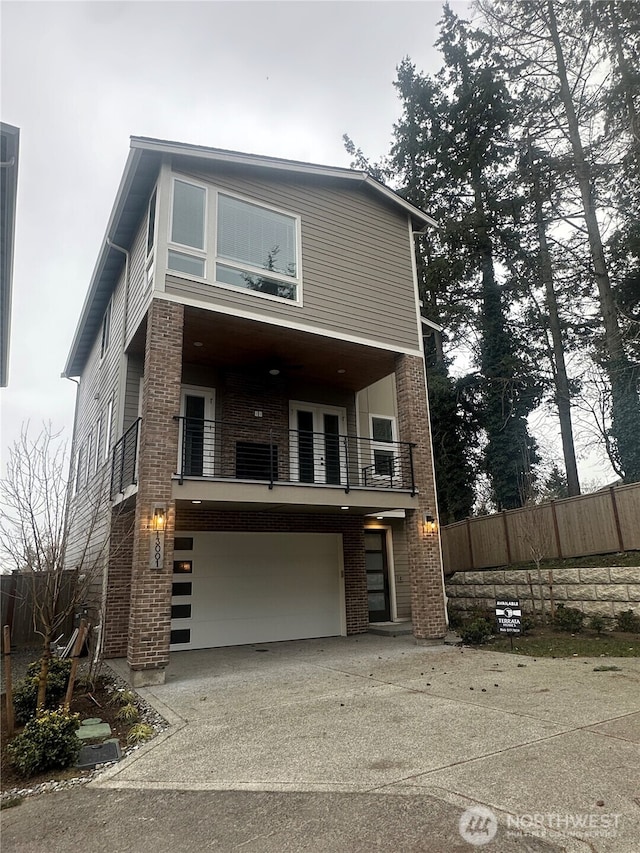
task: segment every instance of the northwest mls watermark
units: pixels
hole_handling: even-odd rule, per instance
[[[622,817],[620,813],[567,813],[555,812],[537,813],[507,814],[502,829],[502,834],[511,837],[535,836],[540,837],[568,835],[582,839],[613,838],[617,836]],[[495,814],[489,807],[478,805],[469,808],[461,815],[458,826],[461,837],[471,845],[478,847],[491,843],[498,832],[498,822]]]
[[[550,833],[556,834],[564,834],[585,839],[598,838],[616,838],[621,823],[622,815],[618,813],[555,813],[535,813],[506,816],[506,834],[513,837],[524,835],[543,837]]]

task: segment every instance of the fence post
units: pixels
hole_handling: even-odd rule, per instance
[[[609,489],[616,528],[620,552],[625,552],[623,537],[620,521],[614,487],[612,485]]]
[[[554,529],[558,553],[558,557],[562,559],[563,555],[561,541],[555,503],[552,499],[551,506]]]
[[[470,525],[470,520],[467,516],[466,521],[467,538],[469,551],[469,560],[471,570],[475,569],[472,541]]]
[[[512,557],[508,527],[507,512],[503,510],[502,512],[504,531],[506,547],[507,557],[507,563],[510,565],[512,562]]]
[[[12,737],[14,730],[14,715],[12,685],[11,656],[10,628],[6,624],[3,629],[3,647],[5,675],[5,690],[6,710],[7,730],[8,738]]]

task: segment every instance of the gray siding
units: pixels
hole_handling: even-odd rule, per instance
[[[393,550],[397,613],[398,618],[411,618],[410,580],[405,528],[405,523],[403,519],[387,519],[384,523],[390,523],[392,528]]]
[[[131,356],[129,356],[127,366],[127,374],[124,404],[124,416],[123,433],[129,428],[139,416],[139,395],[140,381],[143,375],[144,369],[144,365],[141,359]]]
[[[139,228],[137,234],[130,251],[130,277],[128,303],[126,337],[128,342],[137,329],[140,323],[146,314],[152,295],[152,288],[147,286],[146,273],[146,258],[147,218],[145,214]]]
[[[101,333],[100,327],[80,380],[76,406],[76,417],[72,463],[75,479],[78,475],[75,466],[80,452],[85,461],[80,482],[72,487],[73,492],[69,513],[70,546],[67,555],[67,567],[76,568],[86,549],[90,563],[99,555],[101,565],[106,559],[105,541],[110,520],[108,508],[111,468],[111,450],[119,437],[122,413],[118,411],[118,379],[122,349],[125,290],[125,272],[124,267],[112,298],[110,334],[109,344],[104,357],[100,359]],[[96,452],[96,435],[98,422],[101,423],[100,445],[97,449],[99,456],[97,470],[93,460],[87,476],[86,462],[89,445],[92,461]],[[109,400],[113,400],[113,412],[111,429],[110,446],[106,448],[107,411]]]
[[[346,334],[392,346],[418,350],[419,344],[408,220],[407,215],[392,208],[362,189],[327,184],[303,176],[283,177],[274,181],[219,167],[206,171],[202,167],[182,174],[301,216],[302,245],[303,307],[270,301],[247,293],[231,291],[169,275],[166,280],[166,292],[234,309],[242,309],[283,321],[303,324],[338,335]]]

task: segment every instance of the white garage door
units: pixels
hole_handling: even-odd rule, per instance
[[[171,650],[205,648],[294,639],[342,635],[346,633],[342,555],[342,537],[338,534],[284,533],[176,533],[177,545],[193,545],[191,550],[175,550]]]

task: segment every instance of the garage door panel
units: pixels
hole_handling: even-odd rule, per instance
[[[201,648],[345,634],[344,589],[342,575],[342,537],[336,534],[295,534],[181,533],[176,535],[194,537],[193,572],[192,619],[172,621],[172,629],[190,627],[190,641],[186,644],[174,644],[172,648]]]

